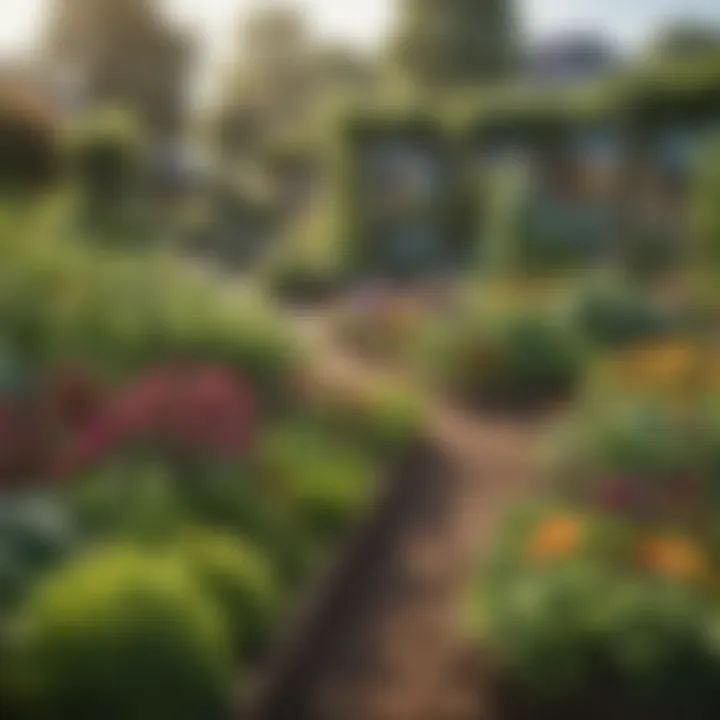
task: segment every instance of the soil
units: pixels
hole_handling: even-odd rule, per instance
[[[440,399],[433,403],[424,437],[392,473],[374,511],[341,556],[283,645],[279,646],[265,682],[248,716],[254,720],[476,720],[484,710],[475,680],[458,672],[465,654],[463,637],[458,625],[461,602],[478,561],[507,503],[534,488],[539,480],[532,471],[531,450],[540,422],[536,417],[526,418],[471,415]],[[328,389],[352,389],[378,380],[381,373],[332,347],[324,334],[322,320],[309,317],[298,320],[298,327],[315,349],[315,383]]]

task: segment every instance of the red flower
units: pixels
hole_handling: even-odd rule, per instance
[[[34,422],[32,415],[27,408],[18,403],[10,402],[0,402],[0,481],[4,484],[24,482],[35,478],[40,474],[44,455],[43,436]]]
[[[247,451],[254,437],[255,415],[255,401],[250,387],[224,368],[181,368],[177,366],[165,366],[155,370],[144,378],[121,391],[112,401],[76,434],[62,466],[73,469],[92,463],[125,444],[138,441],[161,444],[164,449],[237,455]]]
[[[41,416],[49,425],[60,429],[77,427],[92,416],[102,405],[106,397],[106,389],[101,379],[88,369],[76,367],[62,369],[51,375],[41,389],[38,409]]]
[[[603,510],[620,513],[633,513],[645,509],[645,498],[639,486],[640,479],[631,477],[613,477],[601,479],[596,494],[596,503]]]
[[[119,436],[111,418],[101,414],[94,418],[79,431],[55,463],[55,471],[64,476],[88,467],[101,460],[118,444]]]

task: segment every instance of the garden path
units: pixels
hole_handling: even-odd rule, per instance
[[[391,479],[384,495],[314,600],[297,634],[284,648],[251,717],[255,720],[462,720],[478,717],[477,697],[467,697],[459,670],[463,650],[458,624],[463,595],[479,557],[492,534],[503,506],[539,483],[531,469],[531,449],[538,430],[537,422],[473,416],[440,399],[433,399],[428,417],[427,439]],[[329,389],[352,391],[379,380],[402,382],[335,347],[322,316],[296,318],[298,330],[313,349],[313,382]]]

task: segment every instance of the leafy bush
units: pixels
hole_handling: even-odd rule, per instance
[[[23,363],[34,370],[79,364],[94,367],[98,372],[123,378],[145,371],[149,366],[177,361],[219,364],[238,370],[266,392],[274,391],[296,359],[296,348],[281,319],[259,298],[238,297],[218,285],[214,278],[193,271],[186,265],[165,256],[121,257],[104,250],[89,248],[69,241],[60,252],[47,237],[41,242],[8,251],[3,269],[6,274],[0,296],[0,326],[7,346],[18,353]]]
[[[294,262],[287,261],[274,267],[268,277],[273,292],[283,300],[299,302],[312,302],[324,300],[332,296],[339,286],[341,278],[336,270],[306,261],[298,260]]]
[[[496,650],[503,668],[538,699],[563,700],[593,689],[600,677],[629,690],[631,696],[659,709],[665,701],[688,712],[716,706],[717,696],[713,689],[720,676],[720,653],[714,631],[717,618],[714,602],[702,583],[710,570],[704,551],[690,541],[670,536],[647,539],[637,530],[613,520],[594,518],[590,513],[536,510],[513,518],[501,535],[490,565],[483,572],[479,600],[483,614],[482,634]]]
[[[142,139],[138,128],[132,118],[117,110],[108,110],[99,112],[91,117],[78,134],[73,151],[74,164],[82,188],[92,207],[98,209],[120,201],[129,194],[133,182],[137,181],[142,162]]]
[[[580,295],[576,307],[575,320],[580,330],[585,333],[591,342],[602,348],[615,348],[633,344],[637,344],[668,336],[687,326],[688,317],[676,316],[666,310],[649,294],[635,288],[626,286],[600,289],[594,287]]]
[[[720,136],[716,132],[708,141],[702,152],[698,154],[699,160],[692,191],[691,214],[691,225],[695,241],[693,263],[698,273],[697,279],[714,286],[720,260],[720,213],[717,199],[720,186],[720,174],[717,161],[720,154]]]
[[[430,360],[442,382],[461,397],[481,404],[500,405],[528,405],[566,398],[576,389],[583,369],[584,349],[572,326],[550,313],[522,308],[502,309],[496,313],[489,307],[484,314],[472,312],[454,323],[447,323],[436,331],[429,348]]]
[[[294,423],[271,428],[264,438],[260,452],[260,472],[298,514],[300,521],[305,524],[312,537],[322,541],[333,538],[356,517],[366,504],[373,490],[376,468],[371,456],[359,448],[308,423]]]
[[[198,530],[191,533],[180,541],[179,554],[212,597],[216,599],[226,614],[235,650],[241,658],[250,659],[267,645],[279,598],[277,585],[271,566],[260,551],[248,543],[231,535],[209,530]]]
[[[72,518],[64,506],[56,499],[37,496],[11,496],[3,498],[0,504],[0,617],[4,611],[9,611],[25,598],[28,591],[42,574],[59,562],[76,547],[77,534]]]
[[[25,702],[36,703],[40,717],[70,718],[84,716],[123,720],[149,718],[188,718],[213,717],[226,702],[230,679],[230,652],[226,641],[227,629],[218,610],[179,565],[132,550],[112,549],[81,559],[56,573],[34,593],[26,610],[24,630],[18,651],[24,672]]]
[[[379,453],[388,458],[404,451],[417,440],[423,431],[429,407],[425,394],[415,387],[392,379],[382,380],[376,377],[372,381],[347,392],[329,392],[319,398],[311,398],[308,404],[308,411],[326,427],[340,433],[354,442],[359,442],[374,454]]]
[[[23,97],[23,93],[5,92],[0,98],[0,190],[5,191],[35,192],[45,190],[58,179],[62,169],[63,155],[59,133],[55,120],[48,111],[30,97]]]

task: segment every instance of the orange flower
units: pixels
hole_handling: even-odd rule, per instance
[[[711,564],[705,552],[690,540],[676,536],[655,536],[642,541],[638,549],[638,558],[642,566],[659,574],[673,578],[687,580],[701,580],[709,575]]]
[[[541,523],[532,535],[528,549],[528,555],[533,560],[544,561],[562,559],[578,549],[583,539],[584,533],[584,525],[582,519],[578,516],[570,514],[562,514],[550,518]]]
[[[692,344],[683,342],[671,342],[642,347],[621,353],[610,362],[610,372],[622,386],[629,387],[661,389],[681,386],[694,376],[698,370],[699,357],[696,349]]]

